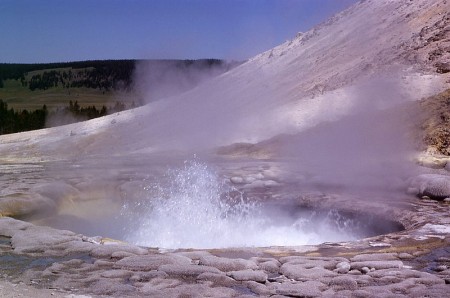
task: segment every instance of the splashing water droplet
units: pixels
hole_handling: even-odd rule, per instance
[[[261,204],[245,200],[242,194],[233,189],[228,185],[220,180],[218,175],[205,164],[194,161],[185,163],[184,168],[169,172],[169,187],[156,186],[154,192],[147,197],[145,201],[140,201],[133,205],[125,204],[122,209],[122,216],[129,218],[130,225],[126,227],[125,241],[145,246],[167,248],[215,248],[261,246],[287,246],[309,244],[335,240],[348,240],[352,237],[345,233],[336,235],[326,225],[320,229],[321,235],[310,229],[314,224],[307,218],[288,219],[288,214],[272,217],[268,215]]]

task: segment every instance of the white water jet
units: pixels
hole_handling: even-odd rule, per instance
[[[327,241],[336,241],[353,240],[357,238],[336,226],[336,214],[331,212],[319,222],[312,218],[314,214],[300,218],[294,218],[288,214],[289,210],[273,212],[275,210],[265,210],[264,204],[246,201],[241,194],[219,179],[218,175],[206,165],[198,162],[186,162],[184,168],[169,173],[170,185],[166,188],[159,186],[147,189],[149,195],[146,199],[134,204],[124,204],[122,211],[122,216],[126,217],[130,223],[125,229],[125,240],[138,245],[171,249],[180,248],[211,248],[289,246],[321,243]]]

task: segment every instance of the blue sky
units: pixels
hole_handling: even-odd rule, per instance
[[[34,63],[39,62],[57,62],[102,59],[186,59],[213,58],[241,60],[249,58],[294,37],[297,32],[307,30],[339,11],[356,2],[356,0],[70,0],[0,0],[0,62]]]

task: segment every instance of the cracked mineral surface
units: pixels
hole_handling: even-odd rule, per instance
[[[435,202],[424,204],[420,202],[410,204],[421,211],[414,212],[415,217],[428,223],[416,225],[412,222],[404,222],[413,225],[402,231],[346,243],[329,243],[305,247],[279,247],[200,250],[175,250],[163,252],[159,250],[95,239],[71,232],[37,226],[7,217],[0,218],[2,272],[4,279],[43,289],[50,289],[54,294],[72,297],[113,295],[118,296],[164,296],[175,297],[185,295],[193,297],[234,297],[251,296],[328,297],[357,295],[367,297],[390,297],[394,295],[414,297],[446,297],[450,281],[449,232],[442,228],[447,226],[437,219],[445,217],[446,210],[439,210],[444,203]],[[380,246],[374,243],[386,244]]]
[[[163,102],[155,102],[139,108],[76,124],[0,137],[0,297],[60,297],[73,298],[106,297],[448,297],[450,288],[450,184],[448,148],[449,20],[450,0],[368,0],[359,2],[320,25],[258,56],[201,86]],[[247,228],[260,226],[231,220],[225,223],[236,228],[221,230],[212,237],[199,233],[217,228],[214,221],[196,221],[197,217],[214,211],[194,207],[183,213],[177,204],[186,198],[179,194],[204,194],[195,184],[184,193],[178,188],[163,188],[173,181],[186,186],[194,176],[169,175],[167,170],[192,158],[193,153],[216,168],[218,176],[200,175],[200,182],[209,187],[207,195],[219,199],[223,194],[216,185],[227,184],[226,197],[233,203],[225,206],[231,219],[239,202],[249,210],[254,210],[247,202],[265,205],[270,215],[298,215],[298,208],[308,209],[310,218],[326,214],[335,224],[322,226],[313,221],[298,220],[295,225],[315,229],[313,236],[328,234],[328,238],[310,239],[312,243],[283,242],[279,244],[214,246],[214,242],[241,233],[240,241],[270,238]],[[410,127],[419,125],[428,151],[417,157],[417,150],[404,150]],[[169,200],[167,205],[142,204],[139,198],[172,197],[180,200]],[[184,219],[188,219],[197,228],[174,236],[169,224],[184,228]],[[157,241],[170,239],[172,244],[165,247],[152,242],[160,229],[166,231]],[[168,224],[153,225],[147,214],[154,215]],[[208,241],[202,249],[193,247],[196,240]],[[332,237],[350,230],[351,238]],[[296,239],[291,236],[283,236],[281,241]],[[286,222],[286,217],[278,216],[279,222]],[[415,109],[408,104],[420,102]]]

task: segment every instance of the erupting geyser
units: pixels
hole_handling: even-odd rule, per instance
[[[156,185],[145,189],[149,196],[134,203],[126,203],[122,209],[121,216],[128,223],[124,228],[125,240],[139,245],[172,249],[179,248],[206,248],[289,246],[353,240],[366,236],[364,229],[355,218],[346,218],[337,210],[322,211],[316,210],[294,210],[269,202],[254,202],[246,200],[242,194],[220,179],[218,174],[205,164],[194,161],[185,163],[184,168],[169,173],[169,186]]]

